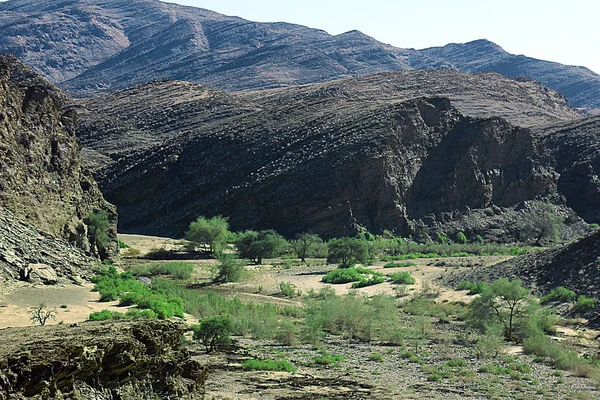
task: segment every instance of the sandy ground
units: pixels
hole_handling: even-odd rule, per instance
[[[56,310],[56,318],[47,322],[48,326],[62,322],[66,324],[84,321],[88,318],[90,313],[106,309],[123,312],[125,307],[117,307],[118,302],[99,302],[99,294],[91,291],[94,285],[90,284],[79,286],[72,285],[64,286],[37,286],[19,282],[11,285],[11,288],[3,287],[4,293],[0,299],[0,328],[28,326],[32,324],[31,319],[32,308],[42,303],[46,304],[47,308]]]

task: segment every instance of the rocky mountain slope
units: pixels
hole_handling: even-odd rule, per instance
[[[183,399],[204,399],[204,383],[207,371],[196,362],[191,360],[187,349],[182,346],[182,334],[187,327],[170,322],[158,321],[134,321],[113,323],[96,323],[86,322],[76,326],[57,325],[53,326],[22,328],[11,328],[0,331],[0,398],[9,400],[30,399]]]
[[[207,10],[165,3],[155,0],[80,0],[74,1],[52,0],[41,2],[30,0],[10,0],[0,3],[0,51],[13,53],[33,66],[50,80],[78,96],[116,90],[152,80],[170,78],[195,82],[230,91],[271,88],[319,82],[386,71],[413,69],[449,68],[469,72],[492,71],[509,77],[524,76],[537,80],[562,93],[577,107],[600,108],[600,75],[582,67],[573,67],[509,54],[493,43],[483,40],[422,50],[402,49],[381,43],[357,31],[332,36],[323,31],[285,23],[258,23],[218,14]]]
[[[465,279],[474,282],[491,282],[502,277],[508,277],[512,279],[521,279],[539,295],[547,294],[551,289],[562,286],[575,291],[577,295],[584,295],[594,298],[600,298],[600,274],[598,268],[600,253],[600,231],[596,231],[580,239],[559,247],[518,257],[505,262],[488,267],[479,267],[466,271],[450,275],[444,278],[445,283],[456,286]],[[590,316],[596,325],[600,324],[600,314],[597,306]]]
[[[480,218],[472,225],[465,225],[475,209],[497,214],[514,213],[527,225],[530,218],[543,218],[549,210],[534,204],[526,206],[525,201],[541,201],[566,224],[565,238],[584,231],[586,225],[563,204],[557,190],[557,176],[541,142],[531,130],[518,127],[495,115],[505,115],[508,120],[524,125],[574,120],[578,116],[561,96],[536,83],[510,80],[496,74],[470,75],[452,71],[406,71],[295,88],[227,94],[190,83],[171,81],[155,82],[82,103],[82,122],[78,134],[107,198],[119,207],[121,231],[179,236],[197,215],[228,215],[233,228],[273,228],[287,235],[309,230],[327,236],[348,235],[365,228],[375,233],[387,229],[403,235],[416,234],[426,227],[444,230],[453,222],[464,221],[453,227],[470,235],[481,234],[492,240],[534,240],[521,236],[523,229],[485,230],[488,218]]]
[[[71,108],[67,107],[68,97],[11,55],[0,55],[0,207],[11,211],[14,217],[23,219],[50,235],[67,240],[85,250],[91,249],[84,222],[90,212],[106,211],[112,223],[108,233],[114,240],[116,236],[116,209],[104,200],[91,174],[84,169],[79,146],[76,139],[77,113]],[[103,257],[116,253],[116,240],[106,246]]]

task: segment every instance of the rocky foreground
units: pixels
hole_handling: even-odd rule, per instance
[[[185,326],[170,322],[148,321],[136,322],[100,323],[87,322],[73,326],[62,325],[26,328],[11,328],[0,331],[0,399],[12,400],[23,399],[65,399],[97,400],[120,399],[124,400],[145,399],[203,399],[207,370],[191,359],[182,344],[182,336]]]

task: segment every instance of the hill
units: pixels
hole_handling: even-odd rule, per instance
[[[421,50],[397,48],[380,42],[357,31],[332,36],[323,31],[286,23],[259,23],[222,15],[208,10],[165,3],[157,0],[80,0],[74,1],[52,0],[41,2],[30,0],[10,0],[0,3],[0,52],[10,52],[24,60],[53,82],[77,97],[122,89],[152,80],[168,78],[195,82],[228,91],[250,90],[291,86],[388,71],[415,69],[449,68],[467,72],[496,72],[509,77],[525,76],[539,81],[564,94],[575,108],[600,108],[600,75],[582,67],[574,67],[510,54],[491,42],[484,40]]]
[[[274,228],[287,235],[309,230],[327,236],[350,235],[363,228],[376,233],[388,229],[404,236],[449,229],[452,221],[457,223],[449,233],[463,230],[470,236],[481,234],[490,240],[537,240],[534,232],[524,233],[530,217],[539,220],[550,211],[560,217],[565,238],[585,231],[585,224],[561,201],[556,184],[557,177],[538,137],[529,129],[514,126],[508,120],[526,126],[571,121],[579,116],[560,95],[536,83],[511,80],[496,74],[472,75],[451,71],[404,71],[293,88],[228,94],[191,83],[172,81],[154,82],[81,103],[82,120],[78,135],[106,197],[119,207],[121,231],[179,236],[197,215],[225,215],[235,229]],[[498,215],[499,230],[488,226],[492,218],[479,216],[475,210]]]

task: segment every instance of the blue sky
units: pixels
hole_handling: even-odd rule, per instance
[[[483,38],[493,41],[509,52],[571,65],[583,65],[600,74],[600,0],[571,0],[567,1],[547,0],[374,0],[367,1],[349,0],[305,0],[301,1],[269,0],[168,0],[171,2],[199,7],[256,21],[266,22],[285,21],[322,29],[332,34],[337,34],[356,29],[383,42],[406,48],[422,48],[453,43],[461,43]]]

